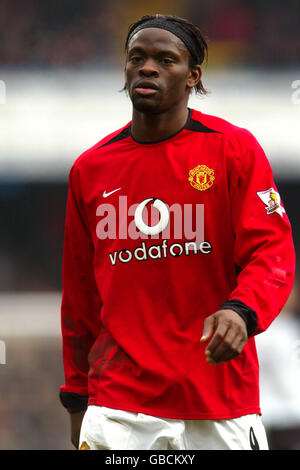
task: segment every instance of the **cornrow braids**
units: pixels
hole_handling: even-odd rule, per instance
[[[202,32],[198,26],[187,20],[174,15],[165,15],[158,14],[154,15],[144,15],[134,23],[130,25],[128,31],[125,43],[125,53],[128,49],[129,42],[135,30],[138,31],[141,26],[151,20],[161,21],[163,23],[169,23],[175,27],[177,27],[184,31],[185,35],[189,36],[190,40],[193,44],[193,49],[197,51],[197,58],[191,52],[189,48],[189,58],[190,56],[189,66],[192,68],[197,65],[201,65],[204,61],[207,63],[208,51],[208,46],[205,38]],[[201,80],[201,78],[195,87],[194,87],[196,94],[202,95],[207,94],[207,90],[204,87]]]

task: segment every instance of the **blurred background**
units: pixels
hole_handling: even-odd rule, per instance
[[[208,37],[209,48],[208,63],[203,68],[203,84],[210,92],[206,98],[191,97],[190,106],[209,114],[217,115],[251,131],[262,145],[272,165],[277,186],[292,224],[296,249],[299,254],[300,232],[299,202],[300,198],[300,146],[299,129],[300,107],[300,0],[231,0],[225,1],[174,0],[170,2],[163,0],[113,0],[106,2],[99,0],[26,0],[0,0],[0,181],[1,226],[0,239],[0,340],[6,354],[0,361],[0,449],[72,449],[69,436],[69,417],[58,401],[59,386],[64,382],[62,364],[60,331],[61,269],[68,172],[73,162],[80,154],[107,134],[127,123],[131,118],[131,103],[121,91],[123,85],[124,43],[128,26],[144,14],[175,14],[196,22]],[[300,449],[300,309],[297,277],[294,289],[284,310],[265,334],[256,337],[261,365],[261,403],[264,422],[268,432],[271,449]]]

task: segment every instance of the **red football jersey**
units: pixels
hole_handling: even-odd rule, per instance
[[[76,160],[70,170],[63,261],[62,330],[63,336],[63,354],[66,382],[60,391],[89,397],[88,403],[169,418],[188,419],[215,419],[232,418],[251,413],[260,413],[257,356],[254,336],[266,329],[283,307],[292,287],[295,265],[295,257],[290,225],[272,176],[272,171],[263,150],[251,133],[216,117],[190,109],[188,122],[178,133],[162,141],[148,143],[136,142],[132,136],[130,124],[106,137]],[[241,354],[234,359],[214,366],[207,363],[204,352],[208,343],[199,343],[205,318],[220,309],[222,303],[234,299],[247,307],[256,315],[257,323]]]

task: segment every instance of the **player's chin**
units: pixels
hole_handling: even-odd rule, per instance
[[[147,102],[145,103],[137,102],[139,103],[133,103],[134,108],[138,111],[150,114],[157,114],[161,112],[161,109],[159,105],[152,103]]]
[[[141,112],[156,113],[160,112],[161,108],[161,101],[158,97],[148,96],[141,96],[134,94],[131,98],[133,106],[135,109]]]

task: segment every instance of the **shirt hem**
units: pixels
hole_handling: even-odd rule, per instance
[[[104,401],[100,399],[94,398],[90,398],[87,405],[101,406],[126,411],[141,413],[158,417],[172,419],[184,419],[182,420],[191,419],[234,419],[245,415],[252,414],[259,414],[261,417],[261,412],[260,408],[256,406],[254,407],[230,410],[226,412],[218,413],[175,413],[156,409],[154,410],[142,407],[137,407],[118,403],[118,405]]]

